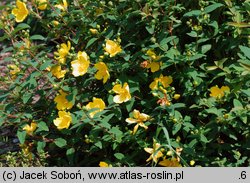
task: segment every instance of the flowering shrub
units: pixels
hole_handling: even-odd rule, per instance
[[[62,0],[18,0],[0,6],[1,14],[0,26],[1,32],[1,54],[11,53],[3,59],[8,68],[1,78],[1,83],[8,87],[1,90],[0,99],[1,105],[0,116],[0,125],[13,127],[16,131],[21,147],[29,147],[27,152],[34,156],[38,152],[47,152],[49,164],[55,166],[184,166],[249,166],[250,134],[250,104],[250,68],[249,27],[250,1],[231,1],[205,0],[201,1],[149,0],[116,0],[112,1]]]

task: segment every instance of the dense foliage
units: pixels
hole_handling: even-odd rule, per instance
[[[56,166],[250,166],[250,137],[249,133],[250,127],[250,34],[250,0],[203,0],[199,1],[153,0],[90,0],[16,0],[0,6],[1,15],[0,26],[1,54],[10,53],[3,59],[9,70],[1,75],[1,84],[7,85],[7,89],[2,89],[0,96],[1,107],[0,114],[0,125],[16,129],[20,145],[31,159],[39,152],[47,152],[49,165]]]

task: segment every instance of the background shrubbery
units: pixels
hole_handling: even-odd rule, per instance
[[[0,117],[0,126],[15,129],[22,149],[31,160],[35,158],[36,154],[45,152],[49,166],[100,166],[127,166],[250,166],[249,156],[250,144],[249,128],[250,124],[250,46],[250,1],[216,0],[193,1],[157,0],[116,0],[112,1],[86,0],[40,0],[18,1],[8,1],[0,6],[1,14],[0,26],[1,54],[6,55],[1,64],[8,68],[1,72]]]

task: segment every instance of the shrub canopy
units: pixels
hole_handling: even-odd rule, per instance
[[[0,116],[0,124],[5,127],[10,126],[16,129],[19,141],[30,155],[43,151],[48,152],[50,165],[63,166],[209,166],[249,166],[250,92],[250,47],[249,30],[250,1],[214,0],[193,1],[159,0],[116,0],[112,1],[86,0],[39,0],[25,1],[19,0],[0,6],[1,14],[0,26],[1,32],[1,54],[12,53],[4,59],[4,63],[8,63],[8,70],[0,76],[4,87],[1,91],[0,98],[1,105]]]

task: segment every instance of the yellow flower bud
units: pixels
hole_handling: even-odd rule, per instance
[[[225,114],[222,116],[226,119],[228,119],[229,115],[230,114]]]
[[[53,22],[52,20],[52,24],[55,26],[58,26],[59,24],[59,22],[55,20]]]
[[[193,160],[192,161],[191,159],[190,164],[192,167],[195,163],[195,161]]]
[[[37,0],[38,5],[38,9],[41,10],[45,10],[47,7],[47,0]]]
[[[176,141],[179,142],[181,141],[181,137],[179,136],[177,136]]]
[[[178,100],[180,98],[180,94],[174,94],[174,97],[172,97],[176,100]]]
[[[98,30],[96,29],[92,29],[92,28],[88,30],[94,35],[98,34]]]

